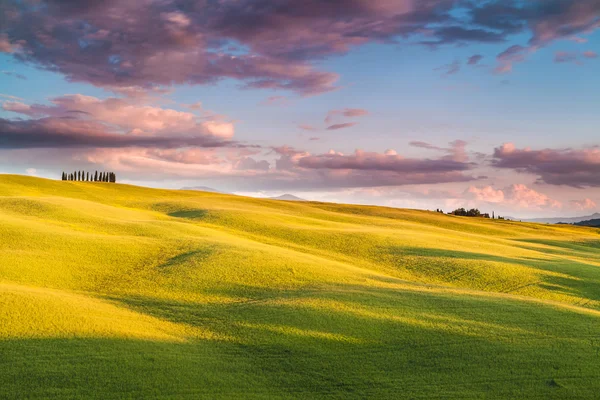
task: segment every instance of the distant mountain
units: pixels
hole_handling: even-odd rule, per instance
[[[291,194],[282,194],[284,195],[269,198],[269,199],[276,200],[296,201],[300,201],[303,202],[308,200],[303,199]]]
[[[574,225],[581,226],[595,227],[599,227],[600,229],[600,219],[593,219],[584,221],[574,223]]]
[[[522,221],[530,222],[550,224],[565,223],[570,224],[574,224],[585,221],[600,219],[600,213],[596,213],[587,216],[575,217],[567,217],[547,218],[525,219]]]
[[[219,190],[208,187],[202,186],[196,186],[194,187],[184,187],[180,189],[183,190],[191,190],[208,192],[215,193],[227,194],[226,192],[220,191]]]

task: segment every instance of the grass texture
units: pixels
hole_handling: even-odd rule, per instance
[[[0,175],[0,398],[166,398],[297,398],[528,399],[597,398],[600,388],[600,230],[585,227],[555,226],[449,216],[425,211],[323,203],[274,201],[203,192],[158,190],[118,184],[56,181],[12,175]]]

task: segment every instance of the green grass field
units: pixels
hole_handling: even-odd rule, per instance
[[[36,398],[306,398],[523,399],[598,398],[600,391],[600,229],[543,225],[448,216],[424,211],[319,203],[282,202],[200,192],[159,190],[117,184],[55,181],[12,175],[0,175],[0,399]]]

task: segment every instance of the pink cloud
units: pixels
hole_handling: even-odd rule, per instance
[[[534,150],[527,148],[518,150],[513,143],[506,143],[500,147],[496,148],[493,155],[493,165],[498,168],[511,169],[521,172],[537,175],[542,182],[555,185],[564,185],[576,187],[600,187],[600,148],[592,147],[581,149],[552,149]]]
[[[571,52],[559,51],[555,53],[554,60],[555,63],[560,63],[573,62],[577,61],[578,55],[577,53],[573,52]]]
[[[446,152],[448,154],[445,158],[460,162],[466,162],[469,158],[466,150],[467,142],[463,140],[456,140],[449,143],[449,147],[439,147],[423,141],[411,141],[408,145],[415,147],[430,150]]]
[[[348,122],[350,123],[345,123],[335,124],[331,125],[326,128],[328,130],[338,130],[348,128],[354,126],[358,124],[357,122]]]
[[[403,172],[421,173],[434,172],[463,171],[470,169],[469,165],[461,162],[443,159],[434,160],[428,159],[422,160],[405,158],[399,155],[393,150],[388,150],[384,154],[371,152],[367,152],[357,149],[353,155],[345,155],[340,153],[332,152],[320,155],[311,155],[300,158],[298,163],[299,167],[315,169],[331,169],[335,170],[342,169],[369,170]]]
[[[513,45],[497,55],[497,65],[493,72],[500,74],[504,74],[512,71],[514,63],[524,62],[529,54],[537,51],[537,47],[526,47],[519,45]]]
[[[273,106],[280,105],[284,105],[288,104],[287,97],[283,96],[270,96],[265,100],[260,103],[263,105],[268,105]]]
[[[496,189],[490,186],[480,187],[471,186],[466,190],[467,197],[479,201],[494,204],[509,206],[519,209],[531,209],[536,210],[545,209],[562,208],[563,204],[559,201],[553,199],[546,195],[528,187],[523,184],[514,184],[502,189]]]
[[[196,2],[185,8],[173,0],[143,3],[121,0],[102,2],[86,0],[60,5],[50,0],[31,2],[0,2],[0,13],[5,16],[0,41],[0,51],[10,52],[19,59],[62,74],[70,81],[81,81],[111,89],[138,87],[145,89],[180,84],[211,84],[225,78],[240,80],[245,87],[293,90],[305,96],[336,90],[337,74],[317,69],[314,62],[330,56],[344,54],[356,47],[375,42],[382,43],[420,40],[422,44],[432,47],[470,43],[501,43],[516,35],[530,35],[528,47],[537,48],[552,41],[594,31],[600,25],[598,0],[508,2],[501,0],[482,2],[390,0],[340,0],[335,2],[283,0]],[[497,72],[507,72],[518,59],[506,60],[497,67]]]
[[[34,117],[42,116],[56,118],[61,118],[66,116],[90,119],[115,127],[121,132],[137,135],[159,135],[212,136],[216,138],[229,139],[234,135],[234,125],[230,122],[217,119],[209,120],[201,120],[193,113],[177,111],[176,110],[144,105],[139,105],[129,100],[117,98],[109,98],[102,100],[95,97],[77,94],[58,97],[51,99],[51,105],[28,105],[18,102],[5,102],[2,109]]]
[[[302,125],[298,125],[298,128],[306,131],[313,131],[317,130],[314,126],[305,124],[300,124]]]
[[[349,108],[338,110],[333,110],[329,111],[325,119],[325,123],[330,124],[336,117],[340,116],[349,118],[356,117],[360,117],[368,115],[369,113],[366,109]]]
[[[581,211],[588,210],[596,209],[597,207],[597,203],[592,200],[588,198],[586,198],[582,200],[573,200],[568,203],[574,208]]]

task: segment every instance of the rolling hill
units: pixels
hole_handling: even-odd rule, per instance
[[[362,398],[465,399],[521,398],[525,399],[594,398],[600,391],[600,233],[598,229],[565,225],[546,225],[450,216],[426,211],[308,202],[287,202],[194,191],[152,189],[111,183],[67,182],[0,174],[0,398]]]

